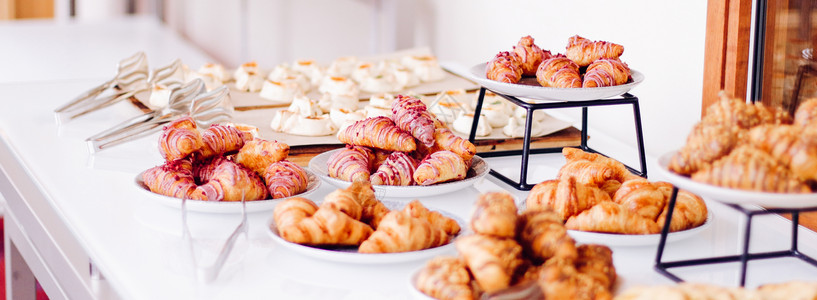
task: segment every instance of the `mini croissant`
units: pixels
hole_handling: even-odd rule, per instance
[[[313,202],[305,198],[295,197],[285,200],[277,205],[274,211],[274,220],[280,236],[285,240],[295,243],[309,245],[358,245],[369,237],[373,230],[369,226],[350,217],[346,214],[330,206],[323,206],[319,207]]]

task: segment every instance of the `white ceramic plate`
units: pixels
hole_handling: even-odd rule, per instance
[[[770,208],[804,208],[817,206],[817,193],[777,193],[742,190],[722,187],[694,181],[689,177],[681,175],[669,170],[669,163],[676,151],[672,151],[661,156],[658,160],[659,172],[666,177],[667,181],[681,189],[687,190],[702,197],[726,203],[737,204],[752,204]]]
[[[428,186],[401,186],[373,185],[378,198],[415,198],[443,194],[459,190],[471,186],[488,173],[490,169],[485,161],[478,156],[474,156],[472,162],[471,168],[468,172],[467,177],[463,180],[441,183]],[[328,176],[328,168],[327,163],[332,154],[342,149],[336,149],[322,153],[312,158],[308,164],[309,168],[318,176],[322,179],[340,188],[346,188],[352,183]]]
[[[236,213],[240,214],[242,210],[240,202],[234,201],[212,201],[190,200],[185,203],[188,211],[202,212],[207,213]],[[150,200],[164,205],[179,209],[181,208],[181,199],[158,194],[151,191],[145,184],[142,177],[143,171],[136,176],[134,181],[137,188],[140,191]],[[279,201],[287,198],[281,198],[279,199],[273,199],[249,201],[246,202],[246,208],[247,212],[271,211]],[[315,191],[320,186],[321,182],[311,171],[306,170],[308,177],[308,185],[306,191],[295,196],[303,197]]]
[[[268,221],[269,234],[276,243],[300,254],[318,259],[345,263],[362,264],[397,263],[412,261],[420,261],[429,259],[436,256],[455,252],[454,241],[457,237],[462,236],[467,228],[467,224],[461,219],[450,213],[430,207],[426,208],[438,212],[447,217],[454,219],[460,225],[461,229],[460,233],[447,244],[442,246],[423,250],[399,253],[358,253],[356,248],[350,247],[335,249],[327,249],[298,244],[287,241],[280,237],[273,216]],[[403,208],[407,204],[402,202],[388,201],[382,201],[390,210],[398,210]]]
[[[479,84],[497,93],[536,100],[555,101],[579,101],[604,99],[621,95],[629,91],[644,80],[644,75],[636,70],[631,69],[631,73],[632,81],[621,85],[607,87],[585,88],[565,88],[543,87],[534,78],[530,77],[523,78],[519,83],[515,84],[500,82],[488,79],[485,70],[487,63],[481,63],[470,68],[470,77]]]
[[[659,244],[660,234],[632,235],[579,231],[577,230],[568,230],[569,235],[579,244],[601,244],[609,246],[654,246]],[[697,227],[681,231],[668,233],[667,243],[678,241],[691,237],[703,231],[707,228],[711,226],[713,216],[710,211],[705,223]],[[658,225],[663,227],[663,223]]]

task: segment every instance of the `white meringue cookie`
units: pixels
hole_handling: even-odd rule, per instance
[[[518,105],[514,111],[513,116],[521,120],[525,120],[527,116],[527,109],[524,108]],[[534,110],[533,120],[535,123],[539,123],[543,121],[547,116],[544,110]]]
[[[264,76],[261,72],[256,62],[249,62],[243,64],[235,71],[233,75],[235,80],[235,84],[237,89],[250,92],[259,92],[262,88],[264,84]]]
[[[457,116],[470,110],[467,106],[461,103],[451,100],[451,98],[439,98],[428,106],[428,110],[431,112],[441,120],[447,123],[452,123],[457,117]]]
[[[489,107],[496,110],[500,111],[511,116],[514,112],[514,108],[519,107],[511,103],[503,98],[492,93],[486,92],[486,94],[483,100],[483,109]],[[476,107],[478,97],[474,97],[472,103],[472,107]]]
[[[296,60],[292,65],[292,69],[301,73],[305,75],[309,79],[312,86],[318,86],[325,75],[325,71],[318,63],[313,60]]]
[[[318,103],[319,107],[324,111],[330,111],[331,109],[340,108],[350,110],[358,110],[359,100],[355,95],[355,97],[348,95],[336,95],[328,93],[323,93]]]
[[[392,105],[395,100],[395,96],[389,93],[380,93],[378,94],[374,94],[370,96],[369,101],[370,105],[380,107],[392,107]]]
[[[354,111],[341,108],[332,108],[329,113],[330,118],[335,125],[339,128],[344,128],[353,122],[361,120],[365,118],[365,116],[362,112],[358,111]]]
[[[481,115],[483,115],[489,124],[493,127],[502,127],[508,124],[509,120],[512,116],[508,112],[502,109],[498,109],[494,107],[483,107],[481,111]]]
[[[440,66],[436,58],[436,57],[428,55],[409,55],[402,58],[401,63],[413,71],[421,81],[426,82],[435,81],[443,79],[445,75],[445,71]]]
[[[262,88],[259,94],[259,97],[279,103],[290,103],[296,95],[303,95],[304,93],[296,82],[292,81],[277,82],[269,80],[265,80]]]
[[[322,115],[323,111],[319,107],[317,102],[311,99],[304,95],[297,95],[293,97],[292,102],[287,110],[294,112],[302,116],[307,117],[314,117]]]
[[[260,131],[258,127],[252,125],[240,123],[225,122],[227,123],[221,123],[224,125],[234,127],[242,132],[250,133],[253,138],[257,138],[260,137]]]
[[[393,74],[387,73],[383,73],[376,75],[363,78],[360,82],[360,89],[367,92],[372,93],[379,93],[394,92],[404,89],[397,81]]]
[[[165,107],[168,105],[171,93],[172,93],[172,89],[162,84],[154,83],[152,86],[149,98],[149,104],[154,107],[158,108]]]
[[[466,135],[470,134],[473,123],[474,117],[474,113],[461,113],[454,121],[452,125],[453,129],[456,131]],[[482,137],[490,135],[492,132],[492,127],[488,123],[484,115],[480,115],[479,120],[475,134]]]
[[[419,78],[412,70],[407,68],[403,66],[397,66],[390,71],[393,75],[399,86],[406,88],[413,87],[419,85],[421,82]]]
[[[204,76],[208,76],[212,78],[222,84],[230,79],[230,77],[223,66],[219,64],[210,63],[206,63],[198,69],[197,73]]]
[[[366,62],[358,62],[353,70],[351,74],[351,78],[356,82],[361,83],[365,79],[377,75],[378,72],[373,64]]]
[[[318,89],[319,93],[329,93],[335,95],[345,95],[353,97],[358,98],[360,91],[356,83],[350,79],[346,77],[338,76],[326,76],[322,81]]]
[[[504,134],[510,137],[518,138],[519,137],[524,137],[525,131],[525,119],[510,118],[508,124],[502,128]],[[539,122],[533,122],[531,125],[531,137],[541,136],[544,131],[544,129]]]
[[[304,93],[309,92],[312,87],[309,79],[303,74],[297,71],[292,70],[287,64],[281,64],[277,66],[268,74],[267,79],[277,82],[290,81],[296,82]]]
[[[357,57],[353,56],[348,56],[344,57],[340,57],[336,59],[331,63],[326,72],[330,76],[338,76],[349,77],[352,73],[358,63]]]
[[[391,117],[392,114],[391,107],[387,107],[375,106],[370,104],[370,105],[365,106],[363,110],[364,110],[366,117],[367,118],[376,117],[380,116]]]
[[[328,115],[324,115],[315,117],[306,117],[287,110],[280,110],[276,112],[270,125],[273,130],[280,132],[284,132],[295,135],[308,136],[320,136],[331,135],[337,131],[337,127],[333,124]]]

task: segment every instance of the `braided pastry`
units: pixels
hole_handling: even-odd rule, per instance
[[[205,161],[198,161],[193,167],[193,174],[203,183],[197,187],[206,197],[208,201],[241,201],[242,197],[246,201],[265,199],[268,193],[267,188],[258,174],[232,161],[221,156],[217,156]]]
[[[328,174],[330,177],[352,182],[359,181],[369,181],[370,177],[370,163],[374,158],[372,150],[366,147],[358,146],[346,145],[346,147],[339,150],[330,156],[327,161]]]
[[[588,66],[583,80],[582,87],[599,87],[620,85],[625,83],[630,79],[631,73],[627,64],[617,59],[602,58],[595,61]]]
[[[569,88],[578,88],[582,87],[582,82],[579,70],[579,65],[569,59],[561,54],[557,54],[543,61],[539,66],[536,73],[537,82],[542,86],[546,87]]]
[[[270,196],[275,199],[290,197],[304,192],[307,188],[309,181],[308,175],[304,169],[298,165],[290,161],[285,160],[281,160],[276,162],[269,164],[263,173],[265,182]]]
[[[521,79],[523,72],[521,59],[516,54],[506,51],[501,51],[492,60],[488,62],[486,69],[486,78],[496,81],[508,83],[517,83]]]
[[[622,55],[624,50],[624,47],[620,45],[604,41],[592,41],[577,35],[576,35],[569,38],[565,53],[568,58],[577,64],[582,67],[590,65],[593,62],[602,58],[611,58],[615,59]]]
[[[520,65],[523,71],[521,75],[530,76],[535,76],[538,67],[541,62],[551,56],[550,51],[543,50],[534,43],[534,39],[530,35],[523,37],[518,41],[517,45],[513,47],[513,51],[520,60]]]
[[[390,118],[380,116],[357,121],[339,132],[337,137],[340,142],[346,144],[370,147],[393,151],[398,151],[409,152],[416,149],[416,145],[414,139],[411,134],[405,132],[398,128]]]

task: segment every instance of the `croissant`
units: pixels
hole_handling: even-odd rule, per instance
[[[254,171],[259,174],[263,174],[269,165],[287,158],[290,148],[288,144],[276,141],[270,141],[258,138],[253,139],[245,142],[244,145],[235,156],[235,161],[240,164]]]
[[[526,200],[526,205],[527,209],[546,209],[553,210],[559,217],[563,221],[601,202],[607,202],[611,201],[609,194],[591,185],[586,185],[577,181],[571,177],[567,177],[562,179],[548,180],[535,185],[531,190]]]
[[[346,145],[346,147],[339,150],[330,156],[327,161],[328,174],[330,177],[352,182],[359,181],[368,181],[370,178],[370,161],[374,158],[373,153],[369,148],[358,146]]]
[[[795,193],[807,193],[811,191],[807,185],[797,179],[791,171],[769,154],[751,146],[740,146],[724,157],[691,175],[692,180],[696,181],[731,188],[770,192]]]
[[[539,64],[545,59],[549,58],[551,55],[550,51],[543,50],[534,43],[534,39],[530,36],[525,36],[518,41],[517,45],[513,47],[513,51],[520,60],[520,65],[523,71],[521,75],[530,76],[535,76]]]
[[[539,284],[548,299],[612,299],[612,294],[604,285],[587,274],[579,272],[576,268],[572,260],[554,258],[545,262],[542,267],[539,276]]]
[[[462,256],[472,273],[474,278],[478,284],[485,292],[490,293],[510,287],[514,275],[524,263],[522,256],[523,248],[512,239],[498,238],[485,235],[476,234],[459,238],[455,243],[458,252]]]
[[[290,161],[282,160],[273,163],[268,166],[263,173],[265,182],[270,196],[274,199],[284,198],[296,195],[302,193],[307,189],[309,181],[308,175],[304,169],[298,165]]]
[[[415,283],[418,290],[436,299],[447,300],[472,300],[477,298],[477,294],[471,286],[471,276],[463,260],[455,257],[445,256],[437,256],[428,261],[418,274]]]
[[[508,83],[518,83],[522,76],[523,72],[521,59],[515,54],[507,51],[503,51],[498,53],[492,60],[487,63],[486,70],[486,78],[496,81]]]
[[[663,210],[667,200],[664,194],[657,187],[647,180],[642,178],[627,181],[622,184],[613,197],[613,201],[622,205],[629,210],[646,218],[651,220],[655,220]]]
[[[202,147],[203,143],[201,135],[197,129],[195,121],[189,117],[182,117],[170,123],[163,128],[163,132],[159,139],[159,152],[166,161],[172,161],[184,158],[193,153],[197,152]]]
[[[243,132],[235,127],[218,124],[213,124],[201,133],[203,144],[199,151],[201,158],[207,158],[232,152],[237,151],[243,147],[246,140],[252,140],[252,135],[247,132]]]
[[[582,67],[590,65],[593,62],[602,58],[611,58],[615,59],[622,55],[624,50],[624,47],[620,45],[604,41],[592,41],[577,35],[576,35],[569,38],[565,53],[567,57],[572,60],[577,64]]]
[[[577,247],[578,257],[575,262],[576,268],[579,273],[585,274],[597,281],[608,290],[612,290],[614,284],[616,280],[617,276],[615,267],[613,263],[612,250],[608,247],[603,245],[591,244],[585,244]]]
[[[630,79],[631,73],[627,64],[617,59],[602,58],[593,62],[588,66],[583,80],[582,87],[597,87],[612,86],[624,84]]]
[[[263,181],[258,174],[222,156],[216,156],[208,160],[197,161],[193,168],[193,173],[198,180],[203,183],[197,187],[205,196],[208,201],[241,201],[242,197],[246,201],[265,199],[267,197],[268,191]]]
[[[553,257],[557,257],[562,259],[575,260],[578,256],[575,241],[569,236],[561,218],[554,212],[550,210],[540,209],[529,209],[519,216],[519,232],[517,238],[518,242],[523,248],[528,257],[533,259],[535,263],[539,264]]]
[[[363,213],[363,208],[358,199],[356,199],[357,195],[352,192],[345,189],[336,189],[336,190],[326,195],[323,203],[321,203],[320,207],[326,206],[330,207],[347,215],[351,218],[360,221]]]
[[[455,153],[447,150],[441,150],[433,153],[427,156],[418,166],[413,175],[414,181],[420,185],[430,185],[443,182],[455,180],[460,180],[466,178],[468,167],[461,157]]]
[[[746,137],[746,131],[739,127],[724,123],[707,123],[699,122],[693,128],[687,138],[686,144],[675,154],[671,158],[668,167],[671,171],[683,175],[689,175],[710,164],[716,160],[726,155]]]
[[[507,238],[512,238],[516,235],[517,217],[517,207],[513,198],[510,194],[503,192],[488,192],[480,195],[475,203],[470,222],[471,227],[474,232],[481,234]]]
[[[704,201],[698,196],[684,190],[679,190],[677,195],[669,230],[672,232],[695,228],[705,223],[708,215],[708,210]],[[669,207],[665,206],[658,218],[656,222],[659,226],[664,226]],[[668,200],[671,195],[671,187],[668,191],[662,190]]]
[[[453,236],[459,233],[461,229],[458,223],[453,219],[447,217],[435,211],[431,211],[427,208],[418,200],[413,200],[402,209],[413,218],[419,218],[424,219],[430,223],[433,227],[441,229],[448,235]]]
[[[377,148],[372,148],[373,156],[374,159],[370,162],[371,168],[373,170],[377,170],[382,164],[390,155],[393,151],[385,150]]]
[[[468,140],[454,134],[449,128],[440,128],[436,128],[434,136],[435,142],[429,153],[432,153],[441,150],[447,150],[455,153],[461,156],[465,162],[469,163],[476,154],[476,146]]]
[[[562,148],[562,153],[567,161],[585,160],[601,164],[613,169],[615,181],[624,182],[628,180],[641,178],[643,178],[630,172],[624,164],[616,160],[597,153],[586,152],[578,148],[568,147]]]
[[[809,124],[815,124],[817,117],[817,98],[811,98],[806,100],[799,104],[795,111],[794,116],[794,124],[803,128],[814,126]]]
[[[413,137],[409,134],[399,129],[391,119],[381,116],[358,121],[347,127],[339,132],[337,137],[340,142],[347,144],[378,148],[386,150],[408,152],[416,149],[416,145]]]
[[[570,217],[565,224],[568,229],[573,230],[627,234],[652,234],[659,233],[661,229],[659,225],[654,221],[643,217],[631,211],[619,204],[611,201],[608,201],[599,203],[575,216]]]
[[[425,104],[421,100],[414,97],[402,95],[398,95],[392,105],[392,119],[397,127],[404,131],[409,133],[421,143],[428,147],[434,146],[434,133],[436,126],[436,118],[429,113]]]
[[[620,176],[616,170],[603,164],[585,160],[567,161],[559,170],[557,174],[557,179],[573,178],[578,182],[586,185],[599,186],[605,182],[611,180],[617,180]]]
[[[815,142],[815,135],[813,131],[805,131],[793,125],[777,125],[764,124],[755,127],[749,131],[749,140],[751,144],[764,151],[770,154],[791,169],[792,173],[802,180],[813,180],[817,179],[817,142]]]
[[[392,211],[385,215],[376,229],[368,239],[362,242],[358,250],[361,253],[389,253],[413,251],[431,248],[441,246],[449,242],[449,237],[442,229],[434,228],[427,220],[420,218],[413,218],[408,212],[402,211]]]
[[[177,159],[179,160],[169,161],[162,165],[151,168],[145,171],[142,176],[145,183],[152,192],[172,197],[202,200],[206,199],[204,194],[199,190],[196,189],[197,186],[194,178],[192,162],[188,159]]]
[[[579,67],[577,64],[561,54],[557,54],[543,61],[539,66],[536,73],[537,82],[542,86],[546,87],[569,88],[578,88],[582,87],[582,82]]]
[[[413,175],[418,163],[410,156],[404,152],[395,151],[390,154],[388,158],[384,161],[370,177],[371,183],[374,185],[408,186],[414,184]]]
[[[275,224],[281,237],[286,240],[295,243],[307,245],[358,245],[369,237],[373,231],[370,227],[329,206],[319,207],[313,202],[304,198],[294,197],[285,200],[277,205],[273,213]]]
[[[791,123],[791,118],[784,112],[776,109],[767,107],[760,103],[747,104],[744,100],[728,96],[723,90],[719,94],[720,99],[706,108],[706,113],[702,121],[705,123],[724,123],[746,129],[762,124],[786,124]]]

